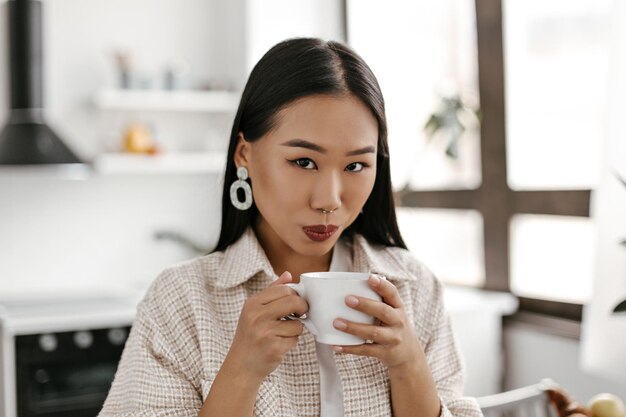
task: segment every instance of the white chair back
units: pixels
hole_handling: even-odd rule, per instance
[[[497,394],[476,398],[485,417],[557,417],[556,410],[551,405],[546,389],[548,388],[551,381],[542,381],[541,383]]]

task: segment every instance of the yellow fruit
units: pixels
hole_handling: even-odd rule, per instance
[[[126,152],[137,153],[153,153],[155,146],[153,139],[151,138],[150,131],[144,126],[140,124],[133,124],[126,129],[123,147]]]
[[[620,398],[612,394],[607,393],[603,393],[592,397],[588,404],[588,406],[594,414],[595,417],[625,417],[626,411],[625,405]]]

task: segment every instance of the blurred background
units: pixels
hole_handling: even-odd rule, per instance
[[[314,36],[347,42],[368,62],[380,82],[386,102],[392,170],[401,230],[412,252],[446,282],[446,300],[467,366],[466,394],[482,396],[533,384],[548,376],[559,382],[583,403],[598,392],[612,392],[626,399],[626,316],[613,310],[626,296],[626,131],[624,124],[626,84],[626,3],[619,0],[457,0],[382,2],[370,0],[41,0],[33,15],[11,14],[26,0],[0,0],[0,130],[25,117],[18,94],[36,98],[32,107],[83,164],[18,164],[5,161],[0,167],[0,354],[0,416],[61,415],[92,415],[105,396],[138,301],[157,274],[167,266],[202,254],[216,245],[220,228],[222,178],[230,126],[247,76],[258,59],[275,43],[293,36]],[[41,48],[33,59],[19,58],[24,45],[9,39],[32,39],[41,36]],[[41,74],[34,93],[21,77],[30,71]],[[0,134],[0,161],[8,154],[6,132]]]

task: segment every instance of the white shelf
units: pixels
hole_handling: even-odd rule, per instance
[[[88,163],[81,163],[77,164],[52,164],[30,165],[10,165],[0,166],[0,179],[13,177],[26,178],[33,178],[38,180],[42,178],[55,178],[65,180],[85,180],[91,177],[93,173],[92,166]]]
[[[173,153],[157,155],[141,155],[118,153],[113,153],[103,154],[97,157],[93,163],[95,172],[106,175],[111,174],[220,174],[224,172],[226,159],[226,152],[213,152],[199,153],[195,152],[193,153]]]
[[[102,90],[95,95],[94,100],[96,107],[105,110],[127,110],[193,112],[227,113],[236,111],[239,101],[239,94],[228,91],[173,90],[120,90]]]

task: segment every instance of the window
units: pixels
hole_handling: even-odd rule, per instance
[[[430,269],[435,272],[438,277],[447,283],[480,287],[484,284],[485,271],[483,262],[484,256],[483,252],[482,217],[478,211],[471,210],[434,209],[399,207],[397,211],[398,223],[408,248]]]
[[[506,103],[506,123],[508,182],[512,189],[586,189],[595,187],[600,173],[600,143],[606,135],[608,100],[609,48],[611,21],[611,1],[561,0],[542,1],[538,0],[517,1],[504,0],[503,13]]]
[[[476,48],[476,26],[473,0],[453,0],[425,2],[398,2],[381,7],[379,2],[372,0],[347,1],[347,32],[349,42],[368,63],[376,75],[384,95],[388,121],[391,158],[392,182],[398,194],[411,190],[476,190],[481,183],[479,122],[471,111],[478,108],[478,68]],[[398,208],[398,223],[409,248],[439,277],[446,282],[463,285],[482,286],[484,282],[483,226],[481,212],[469,209],[427,209],[422,203],[421,208],[403,207]],[[454,114],[446,113],[445,99],[460,98],[467,109],[457,113],[464,130],[458,137],[458,158],[454,159],[445,155],[452,138],[444,128],[429,136],[425,127],[434,113],[449,117]]]
[[[511,221],[510,233],[511,239],[510,253],[511,259],[511,291],[517,295],[530,298],[549,299],[557,301],[582,304],[588,301],[592,288],[593,261],[595,250],[595,230],[590,220],[580,217],[533,215],[514,215]]]
[[[508,0],[451,0],[440,2],[404,2],[380,8],[370,0],[347,1],[347,41],[364,56],[379,79],[387,104],[392,165],[392,178],[399,202],[399,223],[411,249],[446,282],[514,292],[521,297],[522,307],[578,319],[591,290],[594,231],[589,216],[590,191],[598,179],[608,97],[608,55],[611,1],[592,2],[560,0],[519,2]],[[438,96],[456,93],[471,110],[480,91],[481,130],[477,132],[469,122],[459,141],[459,159],[446,158],[444,140],[428,139],[423,128],[429,116],[438,110]],[[453,254],[455,265],[448,265],[441,259],[445,251]],[[465,250],[476,244],[483,250]]]
[[[508,185],[515,190],[591,189],[596,185],[600,175],[601,145],[607,134],[609,60],[612,1],[606,0],[590,2],[581,0],[519,1],[504,0],[503,9],[506,116],[506,134]],[[595,250],[593,223],[589,218],[533,215],[514,215],[510,225],[511,247],[511,290],[521,296],[584,304],[590,298],[593,272],[592,262]]]
[[[454,160],[445,156],[449,138],[444,135],[435,135],[430,139],[424,128],[432,114],[443,109],[444,98],[458,96],[471,108],[478,108],[478,72],[474,4],[473,0],[460,0],[401,2],[386,4],[384,8],[376,0],[357,0],[347,2],[347,31],[349,42],[368,63],[377,77],[384,95],[389,128],[389,137],[392,165],[392,183],[399,189],[408,183],[412,189],[470,189],[479,187],[481,182],[479,130],[477,121],[468,114],[461,114],[466,128],[458,142],[459,158]]]

